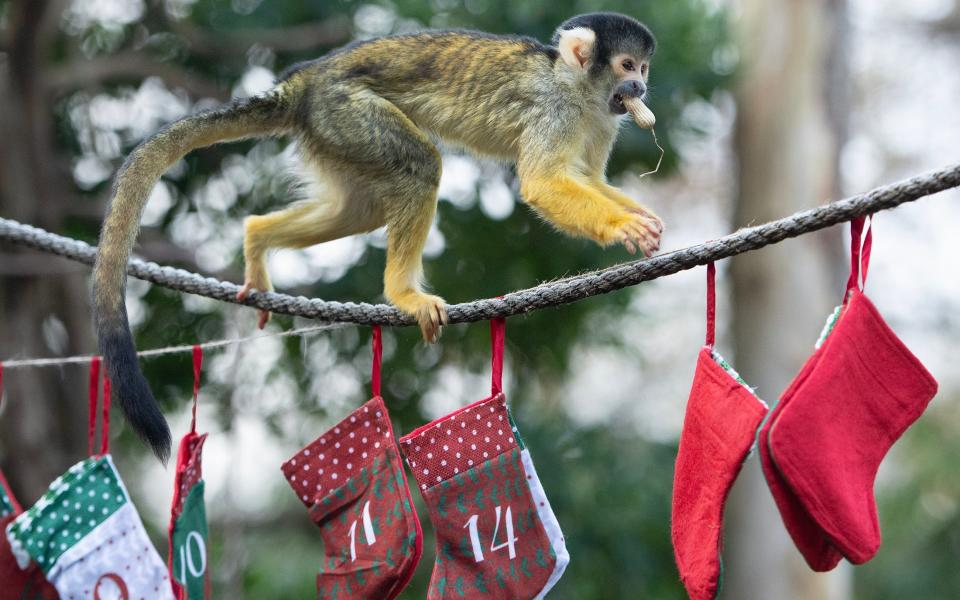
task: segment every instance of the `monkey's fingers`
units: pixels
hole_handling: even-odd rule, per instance
[[[258,329],[263,330],[270,318],[271,314],[269,311],[263,310],[258,310]]]
[[[254,289],[251,283],[245,283],[243,287],[237,292],[236,299],[239,301],[244,301],[250,293]]]
[[[634,222],[625,227],[625,234],[635,242],[639,247],[643,249],[645,255],[650,255],[654,251],[659,250],[659,235],[649,230],[645,223],[640,223]]]

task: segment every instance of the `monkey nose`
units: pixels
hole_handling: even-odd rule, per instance
[[[642,98],[646,92],[646,87],[641,81],[635,80],[629,80],[621,83],[616,89],[614,93],[626,98]]]

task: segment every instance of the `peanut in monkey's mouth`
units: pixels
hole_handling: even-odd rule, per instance
[[[622,94],[614,94],[610,99],[608,103],[611,111],[615,114],[622,115],[628,113]]]

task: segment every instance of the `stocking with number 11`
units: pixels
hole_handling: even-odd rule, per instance
[[[406,586],[420,558],[422,547],[422,535],[419,521],[415,512],[386,407],[380,395],[381,340],[379,327],[375,327],[373,339],[374,357],[372,383],[373,397],[282,465],[283,473],[296,494],[309,510],[311,519],[320,529],[325,551],[316,580],[318,598],[347,600],[355,598],[391,600]]]

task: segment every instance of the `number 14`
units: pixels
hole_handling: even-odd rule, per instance
[[[505,513],[506,523],[505,527],[506,533],[506,541],[498,545],[496,541],[501,521],[501,506],[495,506],[496,522],[490,548],[491,553],[507,547],[510,561],[516,557],[515,543],[518,539],[514,534],[514,529],[512,519],[512,512],[511,507],[507,507]],[[478,515],[472,515],[465,524],[463,528],[469,528],[469,533],[471,541],[475,562],[482,562],[484,558],[483,552],[479,537],[478,528]]]

